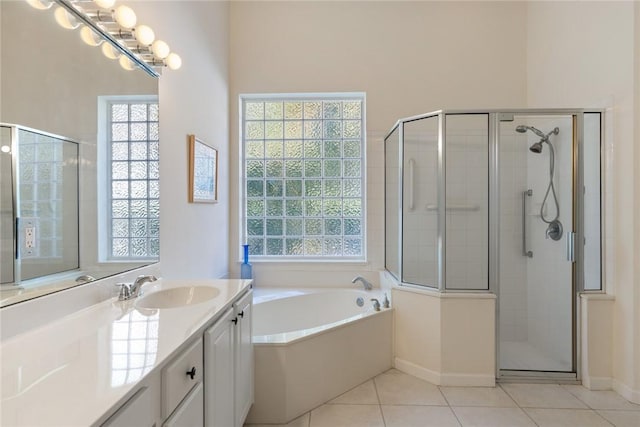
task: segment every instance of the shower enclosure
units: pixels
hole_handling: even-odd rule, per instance
[[[579,373],[576,299],[579,292],[601,290],[601,150],[603,114],[600,110],[439,111],[399,120],[385,139],[385,267],[402,285],[427,287],[440,292],[492,292],[498,295],[496,329],[498,377],[529,376],[576,378]]]
[[[0,254],[0,285],[3,291],[17,290],[16,284],[25,285],[26,281],[48,275],[79,268],[78,211],[79,207],[78,188],[78,162],[79,144],[72,140],[45,132],[17,125],[0,123]]]

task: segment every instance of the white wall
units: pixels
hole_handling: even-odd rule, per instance
[[[149,2],[141,1],[134,4],[139,17],[157,31],[157,37],[164,39],[183,59],[182,69],[176,71],[164,70],[159,82],[160,114],[161,261],[163,276],[169,278],[218,278],[226,275],[228,270],[229,177],[228,136],[229,117],[228,100],[228,18],[229,6],[227,2],[178,1],[165,1]],[[198,138],[219,150],[219,178],[218,204],[188,204],[188,172],[187,134],[195,134]]]
[[[528,104],[532,107],[608,107],[609,118],[605,151],[607,167],[605,179],[606,183],[606,280],[607,292],[615,294],[613,332],[613,365],[614,387],[626,397],[640,402],[640,308],[639,234],[640,220],[638,213],[638,150],[634,150],[634,138],[638,142],[638,129],[633,127],[639,111],[634,110],[634,84],[639,84],[637,67],[638,49],[634,44],[639,32],[640,15],[634,2],[604,2],[532,2],[528,3],[527,50]],[[639,103],[636,89],[635,107]]]
[[[526,88],[525,49],[526,4],[514,2],[243,2],[231,3],[230,79],[231,145],[231,200],[238,200],[238,95],[244,93],[269,92],[320,92],[365,91],[367,95],[367,236],[368,264],[359,265],[267,264],[254,265],[254,275],[257,285],[348,285],[354,274],[364,272],[372,280],[376,280],[375,271],[384,267],[384,243],[383,220],[384,204],[382,139],[398,118],[444,108],[518,107],[524,105]],[[230,238],[230,269],[237,274],[239,255],[239,206],[235,201],[231,207]]]

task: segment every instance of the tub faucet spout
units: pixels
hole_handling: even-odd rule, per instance
[[[365,290],[369,290],[373,289],[373,285],[367,280],[361,276],[356,276],[352,281],[354,284],[358,282],[361,282]]]

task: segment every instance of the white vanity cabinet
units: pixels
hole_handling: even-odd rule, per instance
[[[205,426],[210,427],[221,427],[242,426],[253,401],[253,348],[251,334],[252,290],[233,304],[215,324],[205,331],[204,337],[205,377]]]
[[[254,401],[253,381],[252,304],[253,293],[250,289],[242,295],[234,298],[222,314],[212,312],[215,318],[206,323],[186,342],[182,343],[176,353],[137,385],[137,389],[126,402],[108,416],[102,427],[241,427]]]

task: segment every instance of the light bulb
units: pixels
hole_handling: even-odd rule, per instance
[[[134,12],[131,8],[127,6],[122,5],[117,7],[114,11],[113,16],[116,22],[122,27],[128,29],[135,27],[137,18]]]
[[[7,145],[4,145],[0,147],[0,151],[4,153],[9,153],[11,151],[11,147]]]
[[[77,21],[77,19],[63,8],[59,7],[55,10],[54,14],[56,22],[61,26],[66,29],[76,29],[80,25]]]
[[[182,64],[182,60],[181,60],[180,56],[174,53],[170,53],[166,58],[165,61],[166,65],[172,70],[176,70],[180,68]]]
[[[164,41],[160,40],[157,40],[152,43],[151,49],[155,57],[159,59],[163,59],[167,57],[170,53],[170,49],[168,45]]]
[[[143,25],[137,25],[134,30],[134,35],[136,39],[140,44],[144,46],[148,46],[152,44],[155,39],[155,35],[153,31],[149,26]]]
[[[97,46],[101,44],[104,40],[96,33],[90,28],[86,26],[83,26],[80,31],[80,36],[83,41],[90,46]]]
[[[116,0],[93,0],[94,3],[99,7],[103,9],[109,9],[114,5],[115,1]]]
[[[135,66],[131,60],[126,56],[125,55],[121,55],[119,59],[120,66],[124,69],[130,71],[134,70]]]
[[[104,55],[105,56],[110,59],[115,59],[119,58],[121,54],[119,50],[115,49],[110,43],[103,43],[101,48]]]
[[[53,2],[49,0],[26,0],[29,5],[36,9],[43,10],[49,9],[53,6]]]

